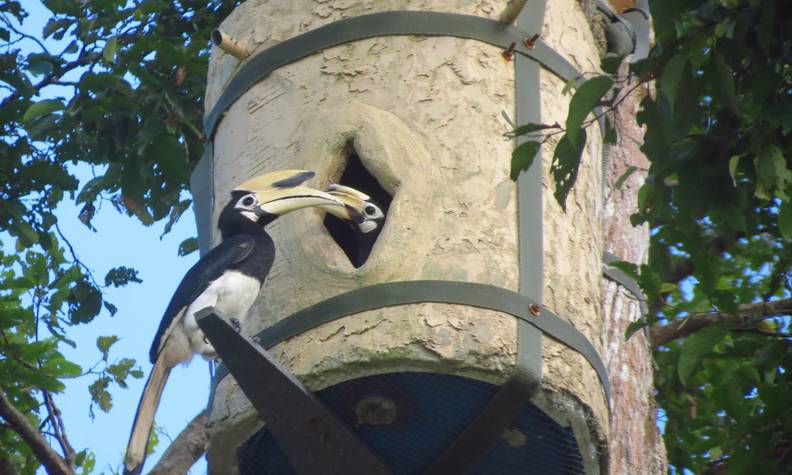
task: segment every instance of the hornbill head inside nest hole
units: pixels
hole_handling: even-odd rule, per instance
[[[359,268],[366,263],[385,223],[390,205],[393,197],[365,167],[353,144],[349,142],[345,154],[346,164],[338,183],[329,185],[328,192],[352,208],[357,210],[358,217],[345,216],[330,211],[325,219],[324,224],[331,236],[345,253],[355,268]],[[353,227],[348,224],[359,223]]]

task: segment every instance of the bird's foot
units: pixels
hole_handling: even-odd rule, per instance
[[[241,333],[241,323],[238,319],[234,318],[230,318],[230,322],[237,333]]]

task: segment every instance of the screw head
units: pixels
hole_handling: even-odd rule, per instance
[[[398,409],[394,401],[388,398],[380,396],[369,396],[358,401],[355,407],[355,412],[358,423],[366,425],[388,425],[394,422],[398,415]]]
[[[535,304],[531,304],[529,307],[529,310],[531,314],[535,316],[539,316],[541,312],[541,308],[539,305]]]

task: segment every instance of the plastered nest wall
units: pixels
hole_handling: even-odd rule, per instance
[[[214,220],[235,184],[261,172],[284,168],[305,168],[318,172],[312,186],[323,187],[341,176],[350,147],[393,198],[385,226],[367,262],[356,270],[322,225],[322,213],[311,209],[285,216],[268,227],[279,253],[257,304],[242,330],[251,335],[296,311],[343,292],[377,283],[405,280],[436,279],[485,283],[516,291],[519,280],[516,190],[508,175],[514,140],[503,136],[513,128],[503,116],[515,117],[513,64],[504,60],[498,48],[472,40],[442,37],[380,37],[331,48],[279,69],[252,88],[229,109],[216,131],[213,162],[215,199]],[[428,371],[455,374],[500,384],[509,376],[516,357],[516,320],[511,316],[477,308],[431,303],[379,309],[344,318],[277,345],[271,352],[315,391],[351,378],[396,371]],[[544,304],[579,328],[599,350],[601,257],[599,131],[592,129],[576,186],[568,198],[566,213],[554,201],[550,176],[544,176]],[[287,38],[343,18],[388,10],[428,10],[469,14],[497,20],[505,1],[398,0],[340,1],[250,0],[235,10],[221,26],[224,32],[248,42],[257,52]],[[573,424],[589,472],[596,473],[603,463],[598,448],[607,438],[607,408],[599,379],[581,355],[548,338],[543,338],[543,391],[534,402],[564,425]],[[261,426],[255,413],[231,377],[219,384],[211,410],[209,461],[211,473],[233,473],[237,447]],[[583,71],[594,71],[600,62],[585,18],[577,0],[554,0],[548,3],[543,39]],[[569,97],[563,95],[564,81],[542,71],[542,122],[564,122]],[[206,103],[209,111],[241,63],[216,49],[211,58]],[[552,154],[545,152],[545,171]]]

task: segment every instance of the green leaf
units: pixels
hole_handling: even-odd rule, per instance
[[[124,266],[119,266],[109,270],[105,277],[105,286],[121,287],[133,282],[138,283],[142,283],[142,281],[138,276],[138,271],[134,269]]]
[[[47,99],[37,102],[28,107],[22,118],[23,122],[30,122],[39,117],[64,109],[63,103],[57,99]]]
[[[633,263],[625,261],[614,261],[608,264],[610,266],[620,270],[632,279],[637,281],[639,277],[638,270],[638,266]]]
[[[764,0],[760,3],[762,4],[760,20],[757,29],[757,39],[761,48],[766,54],[770,53],[774,31],[774,24],[776,21],[776,0]]]
[[[197,250],[199,246],[198,245],[198,240],[193,237],[184,240],[179,246],[178,251],[178,256],[185,256]]]
[[[613,85],[613,81],[610,77],[604,76],[597,76],[590,79],[578,87],[570,102],[568,115],[566,121],[566,133],[568,137],[570,145],[575,144],[579,144],[578,135],[580,133],[582,123]]]
[[[107,390],[111,381],[111,378],[107,376],[102,376],[93,382],[89,387],[89,392],[92,398],[92,401],[98,405],[102,411],[109,412],[112,407],[112,396]]]
[[[162,235],[159,237],[161,238],[172,230],[173,225],[177,222],[185,211],[189,208],[192,203],[193,202],[188,199],[179,202],[172,206],[170,215],[164,227]]]
[[[50,61],[43,59],[36,59],[28,62],[27,71],[31,74],[38,76],[49,74],[53,69],[53,65]]]
[[[682,53],[678,53],[664,66],[659,83],[659,88],[668,99],[668,103],[672,110],[675,103],[677,88],[681,80],[684,69],[687,63],[687,56]]]
[[[568,129],[566,134],[560,140],[556,147],[551,165],[551,173],[554,178],[556,186],[554,195],[558,203],[565,212],[565,201],[569,192],[576,182],[580,161],[586,142],[587,134],[585,130],[580,130],[576,136],[577,143],[572,143]]]
[[[672,292],[678,288],[677,284],[669,282],[665,282],[661,284],[659,289],[660,293],[667,293]]]
[[[630,323],[627,327],[625,331],[625,340],[627,340],[634,334],[640,330],[648,326],[648,322],[644,319],[640,319]]]
[[[54,376],[61,378],[75,378],[82,375],[82,368],[77,364],[69,361],[63,358],[52,359],[47,368],[54,369]]]
[[[135,364],[135,359],[123,358],[122,359],[108,367],[107,372],[112,375],[115,382],[123,388],[127,388],[126,379],[130,371]]]
[[[117,48],[117,40],[114,36],[113,38],[109,39],[106,44],[102,52],[104,60],[108,63],[112,63],[115,61],[115,57]]]
[[[20,238],[24,246],[28,247],[38,242],[39,238],[38,234],[31,225],[23,221],[19,221],[14,223],[12,227],[14,234]]]
[[[62,18],[54,18],[50,18],[43,28],[42,33],[43,38],[46,39],[50,36],[56,31],[60,29],[65,28],[71,25],[72,21],[68,19]]]
[[[103,360],[107,361],[108,356],[110,348],[114,344],[119,340],[118,336],[113,335],[111,336],[101,336],[97,337],[96,344],[97,347],[103,356]]]
[[[559,125],[550,125],[534,123],[530,123],[519,126],[513,132],[509,133],[509,136],[519,136],[529,134],[537,131],[549,129],[554,128],[559,128]]]
[[[606,119],[605,124],[606,124],[605,128],[605,132],[603,138],[603,143],[607,145],[615,145],[618,141],[618,134],[617,130],[609,119]]]
[[[770,199],[774,193],[780,198],[786,200],[786,189],[788,184],[792,182],[792,172],[787,167],[783,154],[779,148],[775,145],[771,145],[763,148],[762,152],[754,159],[754,163],[757,177],[755,196],[762,199]]]
[[[625,172],[618,178],[614,185],[614,189],[621,189],[621,188],[629,177],[639,168],[635,166],[629,166]]]
[[[737,168],[739,164],[739,161],[741,157],[740,155],[735,155],[730,158],[729,165],[729,172],[732,179],[733,184],[736,188],[737,184],[736,176],[737,178]]]
[[[516,181],[520,174],[530,168],[541,146],[540,142],[530,141],[529,142],[525,142],[516,147],[512,154],[510,178]]]
[[[71,290],[68,298],[69,302],[69,315],[70,319],[73,324],[86,323],[90,322],[100,312],[102,305],[102,296],[100,291],[91,285],[83,281],[79,281]]]
[[[717,323],[708,326],[689,336],[685,340],[681,349],[677,368],[680,381],[686,387],[689,380],[701,363],[702,358],[710,354],[716,345],[722,341],[728,335],[730,328],[728,324],[722,323]]]
[[[624,59],[624,56],[607,56],[601,60],[601,68],[605,73],[613,75],[617,73],[620,66]]]
[[[117,313],[118,309],[115,305],[105,300],[103,302],[103,306],[107,309],[110,314],[111,317],[115,315]]]
[[[144,377],[144,372],[140,369],[132,369],[128,372],[130,376],[136,379],[140,379]]]
[[[734,80],[733,76],[733,72],[726,63],[722,55],[717,50],[713,54],[718,77],[714,85],[719,86],[716,90],[722,90],[723,98],[731,111],[736,113],[739,107]]]
[[[781,204],[778,215],[778,224],[779,230],[784,239],[788,240],[792,239],[792,201],[786,201]]]
[[[73,41],[69,43],[69,44],[63,51],[64,54],[73,54],[78,52],[79,48],[77,41]]]

